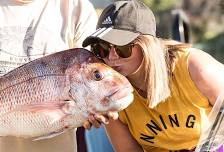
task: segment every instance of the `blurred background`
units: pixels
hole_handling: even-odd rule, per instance
[[[172,38],[183,42],[187,42],[192,43],[194,47],[201,49],[207,52],[224,64],[224,0],[141,0],[152,9],[156,17],[157,25],[157,35],[162,38]],[[99,16],[104,7],[117,0],[90,0],[93,4]]]

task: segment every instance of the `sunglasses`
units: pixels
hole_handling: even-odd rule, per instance
[[[126,58],[130,57],[132,53],[132,47],[135,45],[132,43],[122,46],[111,45],[111,44],[103,42],[98,42],[100,43],[96,43],[91,46],[92,53],[93,52],[96,56],[97,57],[103,59],[101,58],[106,58],[109,54],[110,51],[112,47],[114,47],[116,52],[119,56],[119,57]]]

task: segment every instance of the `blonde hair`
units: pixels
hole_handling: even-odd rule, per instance
[[[178,50],[180,43],[175,43],[175,41],[165,41],[161,39],[148,35],[140,35],[135,41],[135,43],[139,45],[142,49],[144,57],[144,65],[145,77],[144,79],[146,84],[147,94],[148,106],[151,108],[155,107],[155,106],[164,101],[168,97],[169,97],[171,93],[170,89],[169,76],[171,75],[172,71],[172,65],[176,56],[176,53]]]

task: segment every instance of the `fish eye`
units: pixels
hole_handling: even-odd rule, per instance
[[[103,75],[98,71],[100,70],[96,70],[93,72],[94,78],[95,80],[99,81],[103,79]]]

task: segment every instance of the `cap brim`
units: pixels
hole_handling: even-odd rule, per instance
[[[110,27],[111,28],[100,28],[94,33],[90,36],[86,38],[83,42],[83,47],[85,47],[91,44],[96,43],[100,40],[102,40],[110,43],[115,45],[122,46],[127,44],[131,42],[141,34],[125,30],[114,29]]]

